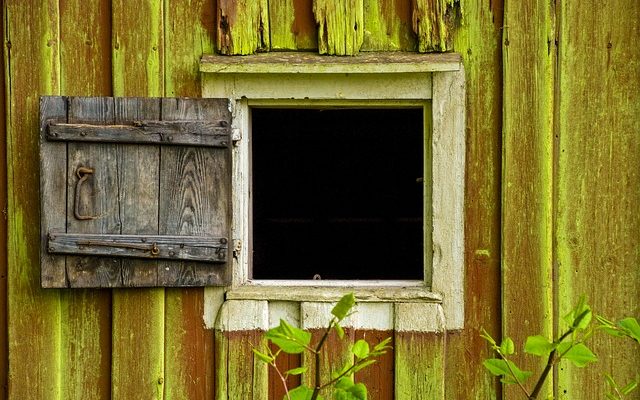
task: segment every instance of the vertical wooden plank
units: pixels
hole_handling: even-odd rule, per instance
[[[482,327],[496,337],[501,335],[500,244],[500,208],[502,92],[502,65],[501,46],[503,9],[501,1],[465,2],[463,19],[466,23],[454,33],[454,49],[463,55],[466,74],[466,116],[467,138],[466,142],[465,247],[465,328],[459,332],[447,332],[445,390],[445,398],[458,399],[467,397],[472,393],[477,399],[500,398],[500,384],[482,368],[482,360],[494,356],[480,335]]]
[[[159,214],[157,201],[159,194],[158,182],[160,159],[160,146],[146,146],[127,144],[115,146],[115,168],[111,172],[117,174],[118,194],[118,202],[121,234],[158,234]],[[115,124],[128,124],[132,121],[160,119],[161,111],[160,99],[130,98],[116,98],[114,106]],[[152,260],[122,259],[122,286],[154,286],[158,284],[157,262]]]
[[[7,131],[7,112],[8,108],[7,95],[7,84],[9,76],[6,73],[5,64],[6,66],[5,51],[7,41],[6,32],[6,1],[2,7],[2,18],[0,18],[0,32],[2,32],[5,46],[0,54],[0,64],[3,69],[4,79],[0,79],[0,160],[5,160],[4,168],[0,168],[0,212],[3,212],[0,216],[0,308],[6,312],[0,313],[0,398],[6,399],[8,392],[8,320],[7,316],[8,290],[7,286],[8,274],[7,257],[8,259],[7,246],[8,237],[7,224],[7,209],[8,205],[7,186],[7,142],[8,138]]]
[[[46,1],[35,4],[21,1],[7,1],[3,3],[5,22],[5,76],[7,80],[7,172],[8,180],[7,227],[9,232],[7,245],[8,293],[7,310],[8,318],[9,382],[9,397],[17,399],[42,398],[58,398],[60,391],[60,305],[58,292],[40,289],[39,254],[39,224],[38,133],[38,94],[57,94],[59,90],[59,17],[57,1]]]
[[[318,28],[318,48],[320,54],[339,55],[354,55],[359,52],[363,42],[364,34],[364,13],[363,0],[313,0],[313,10]]]
[[[444,357],[446,336],[444,316],[443,311],[439,304],[409,303],[395,303],[395,399],[399,400],[412,399],[417,395],[425,399],[443,399],[445,391],[444,384]]]
[[[461,9],[462,5],[460,0],[411,0],[413,10],[412,17],[414,31],[418,38],[418,52],[431,52],[436,51],[443,52],[451,49],[451,34],[454,29],[461,24]]]
[[[361,51],[415,51],[417,48],[417,39],[412,27],[412,8],[409,0],[364,0],[364,35]]]
[[[118,200],[119,186],[114,172],[117,168],[115,146],[70,142],[67,146],[67,231],[77,233],[120,233],[121,223]],[[67,260],[67,274],[70,287],[96,287],[95,278],[105,287],[114,286],[120,283],[121,260],[113,258],[77,257],[69,256]],[[113,99],[101,97],[89,98],[77,98],[73,97],[69,100],[69,123],[113,123],[114,119]],[[82,167],[91,168],[95,171],[81,185],[77,170]],[[74,217],[76,207],[82,215],[95,216],[95,219],[80,220]],[[81,202],[76,205],[76,199]]]
[[[324,345],[320,360],[321,371],[320,376],[321,384],[330,381],[332,373],[339,370],[349,361],[353,359],[351,348],[354,342],[354,322],[352,318],[346,318],[341,324],[345,331],[345,335],[343,339],[339,338],[334,330],[332,330]],[[325,331],[332,316],[331,313],[334,304],[330,303],[308,302],[301,302],[301,328],[312,332],[311,344],[315,345],[318,343]],[[315,357],[305,352],[302,356],[302,365],[308,367],[308,371],[302,377],[302,382],[310,388],[315,388]],[[328,388],[319,392],[323,396],[329,399],[331,393]]]
[[[389,345],[393,347],[387,350],[387,353],[376,359],[376,363],[355,374],[355,381],[364,383],[368,391],[368,398],[380,400],[394,400],[394,395],[395,379],[394,344],[393,340],[394,334],[394,307],[393,303],[360,303],[357,307],[357,317],[358,321],[355,333],[354,341],[362,339],[367,341],[371,349],[379,343],[388,338],[393,338]]]
[[[270,48],[270,27],[268,13],[268,0],[218,0],[218,17],[216,42],[218,51],[222,54],[233,55],[243,55],[255,53],[257,51],[268,51]]]
[[[111,384],[110,380],[111,360],[111,291],[81,290],[77,289],[61,292],[62,330],[62,375],[66,377],[62,382],[61,397],[67,399],[82,399],[88,397],[95,399],[109,399]],[[60,4],[61,54],[61,92],[70,96],[94,96],[111,94],[111,21],[109,0],[97,0],[80,4],[74,1],[62,0]]]
[[[300,303],[296,302],[274,301],[270,301],[268,305],[269,307],[269,329],[279,326],[281,318],[293,326],[299,328],[300,326]],[[268,368],[269,378],[268,388],[269,390],[269,399],[283,399],[286,394],[282,381],[273,367]],[[301,356],[298,354],[291,354],[280,353],[276,361],[279,371],[287,371],[301,366]],[[287,386],[290,389],[299,386],[301,382],[301,375],[289,375],[286,380]],[[277,351],[278,347],[269,342],[270,347],[273,352]]]
[[[112,398],[162,399],[164,390],[164,289],[137,290],[117,290],[113,292],[112,323],[113,350],[112,361]],[[127,2],[122,0],[114,0],[112,4],[113,87],[115,96],[161,96],[164,92],[163,4],[161,0],[146,0],[133,7]]]
[[[553,143],[553,108],[555,55],[554,46],[555,39],[553,6],[547,1],[524,2],[514,1],[505,1],[503,51],[504,84],[503,119],[502,235],[503,333],[513,338],[516,343],[524,343],[528,335],[539,334],[551,337],[553,333],[552,203]],[[521,355],[513,360],[526,370],[540,370],[546,361],[526,358]],[[515,388],[509,387],[504,390],[507,398],[516,397]],[[550,391],[552,385],[546,385]]]
[[[558,318],[566,314],[584,293],[596,313],[612,318],[640,315],[640,188],[640,45],[640,2],[610,2],[605,6],[596,2],[560,2],[558,6],[560,35],[557,91],[558,101],[556,200],[556,225],[559,307]],[[605,398],[606,385],[601,373],[607,372],[623,385],[635,378],[640,364],[640,352],[637,344],[604,336],[597,336],[590,346],[600,358],[596,367],[580,369],[566,363],[559,369],[558,396],[570,398]],[[636,390],[630,397],[639,396]]]
[[[312,0],[269,0],[270,39],[272,50],[310,50],[317,49],[317,29],[313,13]]]
[[[53,232],[66,232],[66,213],[67,209],[66,190],[67,167],[66,158],[67,147],[65,143],[48,142],[46,138],[47,125],[49,121],[67,122],[67,105],[66,98],[60,97],[43,97],[40,101],[40,127],[39,131],[40,141],[40,191],[41,195],[40,208],[41,215],[40,242],[41,281],[43,287],[54,288],[67,288],[66,257],[49,255],[47,251],[47,237]],[[60,157],[60,154],[65,154],[65,157]]]
[[[214,397],[214,375],[215,352],[213,323],[209,330],[203,322],[204,307],[204,291],[201,287],[191,289],[167,289],[165,296],[165,358],[181,368],[168,368],[165,372],[165,396],[166,400],[189,398],[198,398],[209,399]],[[165,60],[165,97],[180,96],[200,97],[200,75],[198,71],[198,63],[202,54],[213,53],[216,27],[216,0],[203,0],[191,1],[187,7],[183,1],[166,0],[164,6],[165,44],[167,53],[173,55]]]
[[[198,235],[230,238],[230,149],[177,146],[164,146],[161,151],[161,169],[159,183],[160,204],[159,215],[159,233],[170,235]],[[160,284],[170,285],[178,282],[182,285],[203,285],[222,284],[230,278],[229,263],[219,263],[177,262],[163,261],[158,263],[158,276]],[[191,120],[216,119],[221,118],[230,122],[231,118],[227,99],[162,99],[162,120],[173,120],[184,119]]]
[[[264,348],[266,344],[263,335],[268,326],[268,305],[266,301],[236,301],[232,300],[224,303],[221,309],[216,325],[216,363],[217,367],[216,376],[216,400],[232,400],[236,399],[257,400],[266,400],[268,393],[268,376],[267,365],[256,359],[251,348]]]

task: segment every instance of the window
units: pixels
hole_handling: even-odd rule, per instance
[[[423,108],[251,108],[252,141],[252,279],[340,279],[359,280],[384,279],[423,280],[423,205],[423,131]]]
[[[244,57],[204,56],[202,61],[203,97],[229,98],[232,112],[232,236],[235,248],[232,284],[226,291],[226,299],[313,301],[333,301],[346,291],[354,291],[361,300],[384,302],[410,301],[442,303],[447,329],[460,329],[463,324],[463,295],[464,101],[464,75],[459,54],[365,54],[354,57],[332,57],[295,53],[270,53]],[[381,182],[395,189],[378,192],[372,187]],[[332,163],[321,157],[330,151]],[[388,232],[384,239],[379,238],[380,232]],[[389,168],[374,168],[387,164]]]

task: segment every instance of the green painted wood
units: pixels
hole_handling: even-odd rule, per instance
[[[354,55],[359,52],[363,42],[364,34],[364,13],[363,0],[313,0],[313,10],[318,28],[318,49],[320,54],[337,55]]]
[[[62,375],[67,379],[62,380],[61,398],[68,399],[110,399],[111,341],[111,293],[106,291],[72,290],[61,292],[62,334],[61,352],[62,356]],[[74,96],[111,95],[111,45],[110,0],[93,0],[80,3],[75,0],[60,1],[61,69],[61,94]],[[78,66],[83,66],[82,74],[78,74]]]
[[[412,400],[417,398],[424,399],[444,399],[445,389],[444,373],[445,333],[403,332],[396,332],[394,337],[395,355],[395,400]]]
[[[268,0],[218,0],[217,29],[216,42],[218,53],[229,55],[242,55],[251,54],[257,51],[267,51],[270,47],[270,26],[268,12]]]
[[[166,368],[165,373],[165,399],[210,399],[214,397],[215,382],[214,367],[215,352],[213,329],[206,329],[203,319],[204,309],[204,291],[201,287],[191,289],[165,289],[165,358],[181,368]],[[200,97],[200,86],[199,61],[202,54],[212,54],[215,46],[216,14],[217,7],[214,0],[192,0],[186,8],[184,1],[166,0],[164,9],[165,33],[165,50],[174,56],[165,59],[165,97],[179,96]]]
[[[506,1],[504,7],[503,66],[504,71],[502,183],[502,289],[503,333],[513,338],[516,343],[524,343],[527,335],[542,334],[551,337],[553,332],[553,293],[552,238],[553,110],[555,53],[553,47],[555,34],[553,12],[548,2],[542,1],[527,2]],[[541,370],[546,361],[526,358],[522,354],[514,360],[526,370]],[[518,389],[511,386],[504,390],[506,398],[516,397]],[[550,391],[552,385],[546,385]]]
[[[8,292],[7,282],[8,280],[7,249],[8,237],[7,222],[7,218],[0,218],[0,309],[7,310]],[[6,399],[8,390],[8,323],[7,312],[0,313],[0,398]],[[0,132],[6,132],[0,143],[0,160],[7,160],[7,132],[6,128],[7,102],[7,76],[5,72],[5,78],[0,80]],[[7,183],[8,180],[6,164],[2,164],[5,168],[0,168],[0,210],[8,210]],[[0,21],[0,31],[5,33],[6,20],[3,17]],[[0,65],[5,66],[5,53],[3,50],[0,54]],[[1,10],[5,11],[4,5]]]
[[[466,115],[467,133],[467,155],[465,209],[465,329],[458,332],[448,332],[446,352],[445,398],[452,399],[474,398],[485,399],[500,397],[500,384],[481,367],[482,360],[494,356],[480,335],[482,327],[498,338],[501,334],[500,249],[501,143],[500,136],[502,121],[502,70],[501,65],[502,1],[486,2],[465,2],[463,19],[466,23],[453,34],[454,50],[462,54],[466,75],[467,111]]]
[[[361,51],[415,51],[417,48],[417,39],[412,27],[412,9],[409,1],[403,0],[364,0],[364,35]]]
[[[12,44],[5,47],[5,76],[9,76],[7,90],[7,166],[8,186],[7,225],[9,233],[7,247],[8,279],[7,307],[8,321],[9,399],[56,399],[60,397],[61,368],[60,294],[55,291],[46,291],[40,288],[39,253],[39,231],[38,164],[38,158],[30,155],[38,155],[39,94],[56,94],[60,91],[59,36],[59,17],[57,1],[47,1],[36,4],[20,1],[5,1],[3,6],[6,23],[4,34],[5,43]],[[40,21],[36,24],[25,23],[25,21]]]
[[[558,112],[557,169],[556,181],[557,201],[555,230],[557,245],[559,320],[570,310],[582,294],[586,294],[595,312],[612,319],[630,316],[640,317],[640,176],[640,37],[640,2],[610,2],[605,5],[592,2],[560,2],[557,10],[560,23],[557,101]],[[640,372],[640,349],[637,344],[598,335],[591,346],[600,359],[595,367],[580,369],[566,363],[559,369],[558,395],[570,398],[605,398],[606,384],[601,374],[608,372],[623,386]],[[637,390],[628,398],[640,398]]]
[[[313,13],[312,0],[269,0],[270,37],[272,50],[314,50],[318,48],[317,39],[317,30]]]
[[[452,32],[461,24],[461,11],[462,5],[460,0],[412,0],[413,12],[412,17],[413,25],[413,29],[418,38],[418,52],[447,51],[451,49]]]
[[[114,290],[113,295],[112,339],[113,343],[112,366],[112,398],[162,399],[164,395],[164,316],[165,298],[163,289],[137,289],[133,290]],[[113,65],[112,69],[114,96],[162,96],[164,92],[164,47],[163,2],[159,0],[146,0],[133,7],[125,0],[114,0],[112,4],[112,27]]]

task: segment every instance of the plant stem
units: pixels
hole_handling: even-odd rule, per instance
[[[286,381],[286,379],[279,370],[274,362],[273,364],[268,364],[270,365],[274,368],[280,379],[281,380],[285,391],[286,397],[289,400],[291,400],[289,393],[288,388]]]
[[[555,363],[555,357],[557,350],[555,349],[550,352],[547,363],[534,388],[529,398],[530,400],[537,399],[537,395],[538,396],[551,369]],[[561,343],[567,337],[574,332],[575,328],[573,325],[569,330],[562,335],[556,343]]]

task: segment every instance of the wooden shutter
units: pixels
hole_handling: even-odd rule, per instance
[[[227,99],[42,97],[40,112],[41,254],[42,287],[206,286],[227,284],[230,278],[229,230],[230,226],[230,135],[231,117]]]

